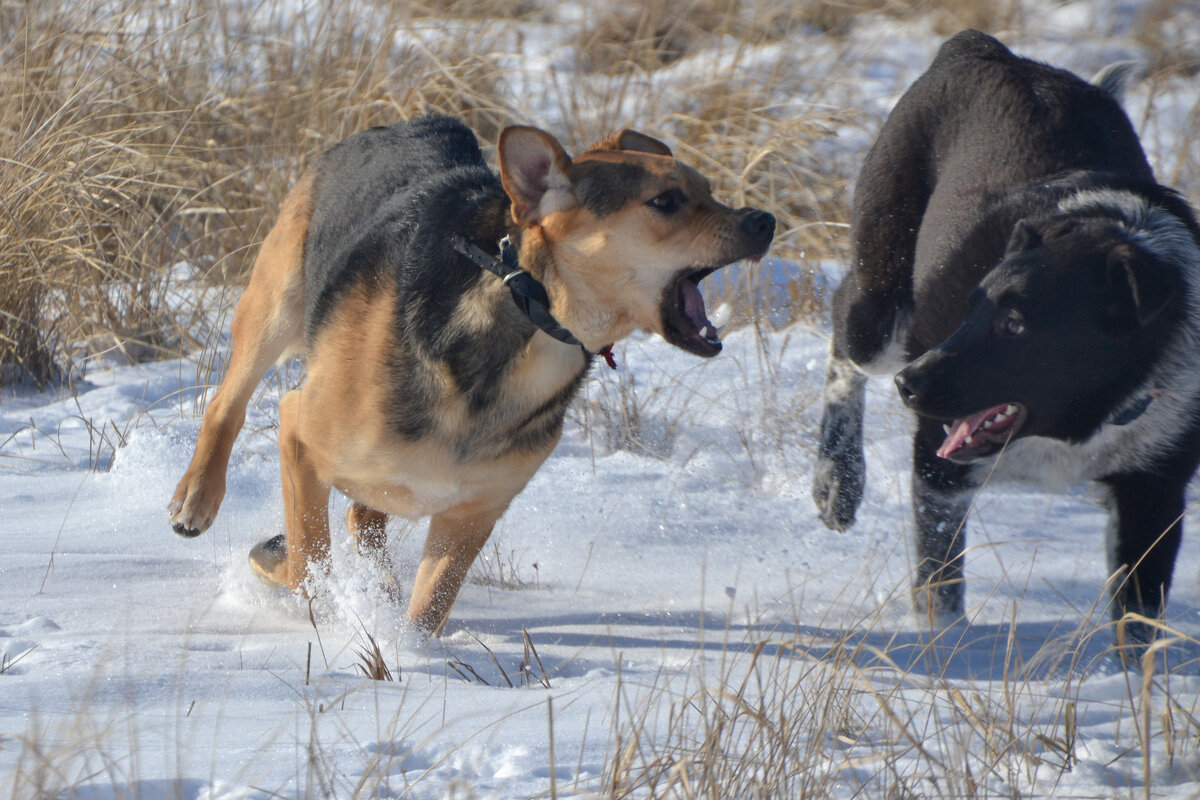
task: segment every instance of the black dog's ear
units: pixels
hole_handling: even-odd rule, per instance
[[[548,214],[569,209],[578,204],[568,173],[571,163],[569,156],[553,136],[536,128],[525,126],[511,126],[501,131],[497,147],[502,185],[512,201],[512,217],[519,225],[528,226],[539,224]]]
[[[1006,254],[1012,254],[1033,249],[1042,244],[1042,237],[1040,233],[1033,225],[1025,219],[1021,219],[1014,225],[1006,250]]]
[[[1139,326],[1145,326],[1164,310],[1176,294],[1176,283],[1170,271],[1156,259],[1127,243],[1116,244],[1109,250],[1106,260],[1107,287],[1111,297],[1110,311],[1115,317],[1135,322]]]

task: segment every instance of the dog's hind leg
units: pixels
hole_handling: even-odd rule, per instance
[[[328,511],[330,488],[319,476],[303,436],[302,389],[289,392],[280,403],[279,443],[281,460],[281,480],[284,508],[288,566],[285,584],[294,591],[303,589],[310,562],[323,562],[329,556],[330,538]]]
[[[465,579],[469,568],[483,547],[508,503],[502,505],[467,503],[433,516],[415,580],[407,615],[414,623],[436,635],[440,633]]]
[[[207,408],[190,465],[180,482],[168,507],[173,531],[184,536],[195,536],[207,529],[215,518],[225,492],[225,475],[233,443],[244,424],[246,406],[266,371],[285,354],[303,346],[303,251],[312,205],[312,177],[307,175],[293,188],[284,201],[278,221],[266,237],[256,259],[250,281],[235,310],[231,361],[225,376]]]
[[[915,436],[912,479],[912,499],[916,529],[914,547],[917,564],[913,588],[914,611],[918,616],[939,627],[952,623],[965,614],[965,590],[963,579],[966,521],[975,487],[972,468],[939,458],[936,453],[941,431],[938,423],[922,418]]]

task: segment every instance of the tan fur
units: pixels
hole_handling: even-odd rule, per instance
[[[329,554],[328,498],[332,486],[356,500],[347,517],[348,528],[363,548],[381,550],[384,543],[383,525],[389,514],[414,519],[431,516],[431,529],[408,607],[411,620],[432,631],[440,630],[470,565],[500,516],[553,449],[462,463],[446,444],[462,432],[469,418],[463,397],[454,390],[448,375],[437,417],[439,436],[408,443],[388,428],[386,409],[390,399],[386,381],[363,379],[364,375],[384,375],[388,357],[397,347],[391,330],[394,296],[387,290],[358,288],[342,302],[310,350],[305,387],[289,392],[280,403],[281,470],[288,549],[287,587],[302,591],[310,562],[322,562]],[[579,367],[583,356],[578,350],[565,349],[539,332],[528,345],[529,357],[520,360],[505,383],[505,394],[535,398],[548,390],[558,390]],[[569,368],[559,364],[565,351]]]
[[[679,187],[691,198],[703,198],[683,219],[666,219],[638,202],[610,216],[598,219],[582,207],[549,215],[540,226],[541,243],[537,236],[526,236],[529,249],[541,246],[554,251],[553,267],[541,277],[552,299],[553,314],[591,349],[622,339],[637,328],[663,334],[658,304],[662,287],[683,263],[698,267],[723,265],[733,259],[737,221],[727,208],[712,199],[708,181],[691,168],[667,156],[602,152],[581,154],[575,161],[635,159],[657,177],[657,184],[647,189],[649,195]]]
[[[302,348],[303,283],[302,266],[303,246],[312,209],[313,176],[307,173],[285,197],[278,220],[264,241],[256,259],[249,284],[235,310],[232,332],[235,345],[227,372],[206,411],[193,458],[169,505],[173,524],[186,519],[193,530],[202,531],[210,526],[225,493],[225,475],[233,443],[244,424],[246,407],[256,387],[269,368],[283,356]]]

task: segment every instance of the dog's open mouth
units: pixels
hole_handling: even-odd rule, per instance
[[[704,357],[711,357],[721,352],[722,346],[716,326],[708,319],[704,301],[699,289],[700,281],[716,270],[715,266],[680,272],[664,290],[661,309],[664,326],[664,337],[672,344],[688,352]]]
[[[977,412],[967,417],[955,420],[953,424],[945,426],[947,436],[937,452],[939,457],[958,462],[966,462],[990,455],[1000,449],[1016,434],[1027,418],[1027,412],[1024,406],[1018,403],[1006,403]]]

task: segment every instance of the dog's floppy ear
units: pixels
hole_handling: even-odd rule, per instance
[[[1041,245],[1043,240],[1040,232],[1028,220],[1022,219],[1014,225],[1006,250],[1006,254],[1012,254],[1033,249]]]
[[[1176,294],[1176,286],[1171,274],[1161,262],[1127,243],[1121,243],[1112,247],[1107,255],[1106,266],[1107,285],[1113,299],[1110,308],[1115,315],[1134,322],[1139,326],[1146,326],[1166,307]]]
[[[577,205],[578,201],[567,173],[571,163],[569,156],[553,136],[536,128],[525,126],[510,126],[501,131],[497,148],[502,184],[512,203],[512,216],[517,223],[524,226],[536,225],[550,213],[566,210]]]
[[[638,152],[671,157],[673,153],[666,144],[654,138],[642,133],[627,129],[622,129],[612,133],[588,149],[593,150],[628,151]]]

